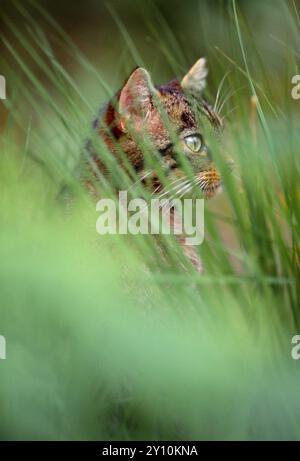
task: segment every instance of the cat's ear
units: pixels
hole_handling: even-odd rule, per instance
[[[149,73],[144,68],[137,68],[131,75],[122,89],[119,98],[119,113],[123,119],[131,121],[135,125],[140,125],[148,116],[152,107],[152,99],[153,95],[156,91],[150,77]]]
[[[195,95],[196,96],[200,96],[204,89],[206,85],[206,79],[208,71],[206,64],[206,58],[200,58],[191,68],[188,72],[183,78],[181,82],[181,87],[185,90]]]

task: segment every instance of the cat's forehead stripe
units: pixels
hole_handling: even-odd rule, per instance
[[[172,80],[172,81],[158,88],[159,91],[166,110],[169,115],[177,127],[184,129],[195,128],[197,127],[197,123],[189,102],[181,87],[180,82],[176,80]],[[209,104],[204,100],[200,101],[197,101],[200,110],[209,120],[211,124],[215,126],[215,128],[222,128],[223,124],[222,120]]]
[[[173,81],[159,88],[160,93],[163,104],[166,111],[173,122],[180,131],[185,129],[192,128],[196,127],[196,121],[194,116],[191,110],[189,103],[180,86],[179,82]]]
[[[193,116],[189,111],[186,110],[181,113],[181,121],[183,125],[183,128],[188,128],[194,125],[195,125],[195,120]]]

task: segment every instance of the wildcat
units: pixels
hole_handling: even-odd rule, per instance
[[[145,161],[143,151],[137,139],[145,134],[150,141],[153,148],[159,155],[159,161],[174,193],[173,195],[182,197],[194,187],[199,187],[205,198],[211,198],[221,189],[221,177],[214,163],[211,152],[205,141],[204,132],[204,124],[208,123],[218,133],[223,127],[223,122],[221,118],[203,97],[203,91],[206,85],[207,70],[205,58],[200,58],[192,67],[182,80],[173,80],[163,85],[155,87],[149,73],[144,69],[140,67],[134,70],[116,96],[104,108],[94,123],[94,129],[100,136],[111,153],[118,157],[119,148],[123,151],[139,176],[158,196],[164,189],[154,168],[149,169]],[[178,148],[182,152],[192,168],[194,180],[190,181],[183,172],[181,162],[177,154]],[[189,257],[197,269],[201,271],[201,264],[194,248],[186,248],[184,244],[184,235],[179,239]],[[108,174],[105,164],[98,155],[92,154],[94,165],[104,174]],[[173,215],[173,225],[176,226],[176,215]],[[91,154],[91,147],[88,143],[88,149]]]

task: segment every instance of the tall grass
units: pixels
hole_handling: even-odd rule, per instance
[[[48,13],[37,3],[31,1],[29,10],[16,1],[16,9],[27,25],[26,30],[20,30],[9,17],[5,18],[7,32],[2,38],[10,57],[1,64],[12,89],[6,102],[9,118],[1,139],[0,199],[1,219],[0,258],[1,313],[0,332],[7,340],[7,361],[0,361],[0,435],[2,439],[286,439],[298,439],[300,410],[297,397],[300,365],[291,359],[291,339],[300,329],[299,304],[299,173],[297,104],[290,96],[289,77],[297,73],[298,51],[291,45],[278,49],[279,57],[287,61],[286,80],[279,83],[268,74],[269,57],[262,54],[236,2],[220,3],[228,29],[229,43],[226,50],[211,48],[209,93],[214,99],[219,83],[228,71],[220,98],[235,92],[224,104],[224,113],[236,108],[227,118],[227,127],[221,144],[208,134],[216,162],[223,174],[224,194],[206,205],[205,214],[206,238],[199,250],[206,271],[201,276],[191,267],[172,236],[162,236],[159,245],[153,236],[98,236],[95,230],[97,216],[95,205],[78,178],[78,164],[84,155],[84,141],[91,137],[111,174],[109,181],[98,173],[96,184],[100,195],[113,196],[116,188],[128,188],[132,195],[149,197],[129,164],[126,173],[93,135],[91,125],[99,101],[89,99],[82,90],[77,77],[69,74],[54,52],[59,46],[67,52],[105,101],[115,92]],[[170,66],[170,76],[184,73],[188,60],[184,49],[160,12],[149,7],[144,21],[152,40],[161,38],[160,51]],[[110,10],[132,59],[138,65],[142,65],[142,53],[116,11]],[[293,5],[280,5],[296,44],[299,37],[299,26]],[[68,185],[75,198],[71,212],[66,210],[59,198],[62,187]],[[235,173],[229,174],[225,166],[224,150],[235,159]],[[145,141],[144,150],[149,162],[155,162]],[[203,29],[210,27],[214,18],[207,17]]]

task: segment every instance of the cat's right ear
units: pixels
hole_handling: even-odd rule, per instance
[[[185,90],[191,93],[195,96],[201,96],[202,93],[206,85],[206,79],[208,71],[206,64],[206,58],[200,58],[192,67],[184,77],[181,82],[181,87]]]
[[[126,122],[132,123],[134,127],[139,128],[149,115],[152,107],[152,99],[153,95],[156,91],[150,77],[149,73],[144,68],[137,68],[131,75],[122,89],[119,98],[119,106],[118,111],[122,119]]]

